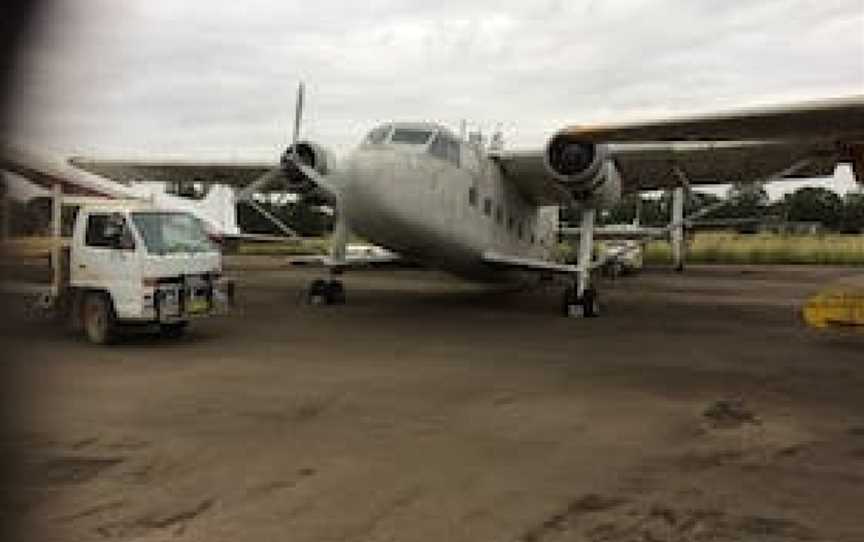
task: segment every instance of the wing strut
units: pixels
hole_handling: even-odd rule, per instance
[[[281,231],[291,238],[300,238],[299,234],[294,230],[287,226],[284,222],[268,211],[252,198],[250,198],[244,201],[263,216]]]

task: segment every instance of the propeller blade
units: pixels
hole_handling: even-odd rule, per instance
[[[244,187],[237,193],[237,201],[251,201],[252,195],[257,192],[260,192],[264,188],[271,184],[276,179],[282,178],[282,170],[279,168],[275,168],[267,171],[261,175],[252,182]]]
[[[304,100],[304,83],[301,81],[298,85],[297,96],[295,110],[294,123],[292,141],[292,149],[295,149],[293,152],[296,153],[296,146],[299,138],[303,112]]]

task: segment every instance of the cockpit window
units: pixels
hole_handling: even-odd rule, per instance
[[[380,144],[386,139],[389,134],[391,130],[391,125],[384,125],[376,128],[369,132],[366,138],[365,142],[369,144]]]
[[[430,154],[437,157],[452,162],[455,166],[460,166],[460,145],[458,141],[447,134],[443,132],[439,132],[435,139],[429,147]]]
[[[429,140],[433,132],[429,130],[421,129],[399,128],[395,129],[391,138],[392,143],[412,144],[421,145],[426,144]]]

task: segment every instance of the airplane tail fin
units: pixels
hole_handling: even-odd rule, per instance
[[[211,186],[206,196],[202,200],[197,200],[167,193],[164,186],[160,186],[156,183],[145,183],[133,187],[142,199],[147,199],[167,208],[190,212],[205,223],[208,231],[217,235],[234,235],[240,233],[237,223],[235,196],[232,187],[217,184]]]
[[[218,184],[211,186],[205,198],[195,203],[196,209],[199,216],[217,227],[224,234],[235,234],[239,233],[239,228],[237,222],[236,203],[234,191],[232,187]]]

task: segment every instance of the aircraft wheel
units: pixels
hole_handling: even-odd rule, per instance
[[[342,281],[338,280],[331,280],[328,284],[328,300],[329,304],[333,304],[340,305],[345,304],[346,300],[345,290]]]
[[[583,313],[585,317],[596,317],[600,315],[600,306],[598,294],[593,288],[588,288],[583,292],[583,296],[581,301],[583,308]]]
[[[564,291],[562,303],[562,310],[563,316],[571,318],[579,318],[583,316],[583,311],[581,303],[577,296],[575,287],[569,286]]]
[[[89,293],[85,299],[83,305],[83,321],[85,333],[89,341],[95,344],[109,344],[115,340],[116,336],[116,319],[112,305],[109,297],[102,293]]]
[[[316,279],[311,284],[307,292],[307,303],[311,305],[323,305],[329,303],[329,291],[330,289],[327,282],[322,279]]]
[[[188,327],[189,322],[175,322],[177,323],[165,324],[160,325],[160,335],[165,338],[172,339],[178,339],[184,335]]]
[[[600,305],[598,296],[596,290],[590,288],[585,290],[581,299],[577,296],[575,287],[571,286],[566,289],[563,296],[562,310],[564,317],[577,318],[588,318],[600,316]]]

